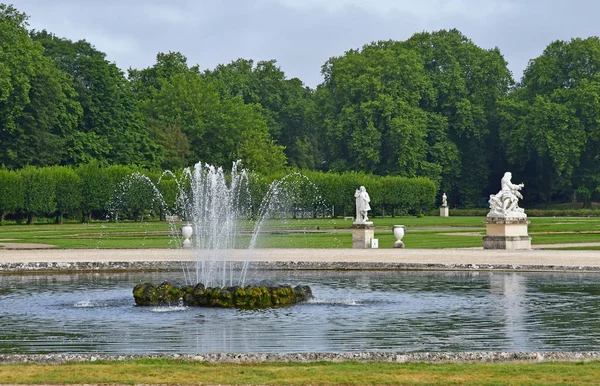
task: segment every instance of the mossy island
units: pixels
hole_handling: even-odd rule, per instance
[[[141,283],[136,285],[133,290],[133,295],[137,306],[172,306],[181,305],[185,306],[235,308],[253,309],[288,306],[313,298],[312,291],[308,285],[299,285],[295,287],[288,285],[274,285],[262,282],[257,285],[222,287],[223,288],[206,287],[201,283],[194,286],[190,285],[181,286],[168,282],[164,282],[158,285],[154,285],[150,283]]]

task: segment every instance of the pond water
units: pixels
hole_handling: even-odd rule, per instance
[[[135,307],[132,295],[132,287],[138,283],[181,279],[181,272],[58,274],[46,275],[0,276],[0,353],[110,353],[114,354],[159,353],[257,352],[274,353],[305,352],[398,351],[407,352],[430,351],[588,351],[600,349],[600,275],[582,274],[371,271],[272,271],[253,273],[255,277],[267,277],[276,283],[309,284],[316,298],[312,301],[287,308],[252,310],[169,307]]]

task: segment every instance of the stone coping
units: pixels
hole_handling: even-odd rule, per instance
[[[459,249],[411,249],[408,243],[407,248],[401,249],[384,248],[378,249],[324,248],[306,249],[297,248],[287,249],[283,248],[228,251],[230,260],[238,263],[250,261],[253,268],[290,270],[307,269],[376,269],[447,270],[510,270],[600,272],[600,250],[541,250],[537,249],[512,251],[507,250]],[[181,269],[182,264],[191,264],[198,257],[202,258],[202,251],[196,251],[180,249],[49,249],[45,250],[0,250],[0,274],[8,273],[44,271],[111,271],[134,270],[176,270]]]
[[[0,365],[33,363],[34,364],[57,364],[83,362],[110,361],[124,361],[140,359],[170,359],[209,363],[237,363],[292,362],[299,363],[323,361],[328,362],[343,362],[348,361],[373,362],[410,363],[420,362],[433,363],[462,362],[467,363],[542,362],[577,362],[596,361],[600,360],[600,352],[596,351],[588,352],[545,352],[540,352],[348,352],[334,353],[310,352],[288,353],[216,353],[194,354],[134,354],[130,355],[108,354],[0,354]]]
[[[250,264],[253,269],[269,270],[427,270],[450,271],[513,271],[536,272],[587,272],[600,273],[600,266],[572,265],[517,264],[428,263],[380,262],[322,262],[300,261],[252,261]],[[121,271],[162,271],[181,270],[182,264],[191,264],[191,261],[141,261],[125,262],[121,261],[115,262],[42,262],[20,263],[0,263],[0,274],[34,273],[89,272],[104,271],[108,272]]]

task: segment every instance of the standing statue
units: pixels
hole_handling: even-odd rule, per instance
[[[447,204],[447,197],[445,193],[445,191],[442,196],[442,205],[440,206],[445,207],[449,206]]]
[[[355,191],[356,205],[356,219],[355,223],[366,223],[368,219],[367,215],[367,211],[371,210],[370,204],[370,198],[364,186],[360,186],[360,188]]]
[[[518,206],[518,200],[524,198],[519,191],[524,187],[524,183],[518,184],[513,184],[511,181],[512,175],[510,172],[506,172],[501,180],[501,190],[495,195],[490,195],[489,203],[490,205],[490,211],[486,217],[511,217],[522,218],[527,217],[523,209]]]

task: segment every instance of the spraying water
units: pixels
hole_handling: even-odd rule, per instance
[[[233,164],[231,171],[227,174],[222,168],[199,162],[192,168],[186,168],[178,179],[174,173],[168,171],[164,172],[156,185],[160,185],[163,177],[167,176],[176,182],[177,194],[173,204],[168,205],[160,191],[147,177],[135,172],[122,183],[117,207],[123,212],[125,198],[132,196],[132,192],[139,191],[133,182],[143,185],[145,191],[152,192],[151,205],[158,206],[167,217],[176,216],[193,227],[192,250],[194,261],[192,266],[182,265],[185,284],[203,283],[206,287],[245,286],[251,254],[268,219],[287,217],[291,212],[294,217],[307,208],[314,210],[320,200],[316,187],[304,176],[298,173],[292,173],[266,186],[255,183],[252,190],[251,174],[241,167],[241,160]],[[243,262],[232,262],[232,250],[237,248],[246,248],[247,255]],[[176,222],[170,222],[171,231],[177,247],[181,247],[181,236]],[[256,189],[260,185],[263,189]]]

